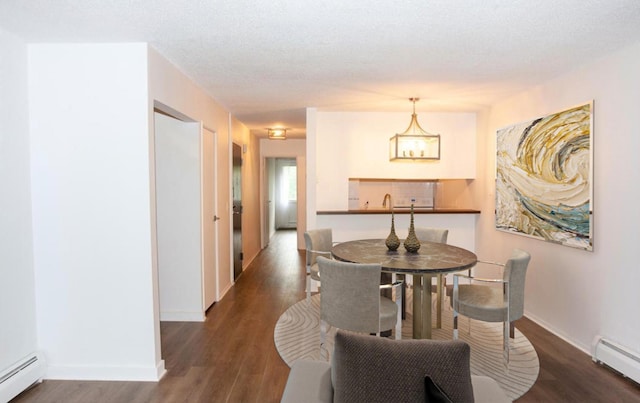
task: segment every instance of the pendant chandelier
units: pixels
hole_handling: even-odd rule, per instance
[[[390,138],[389,149],[390,155],[389,157],[390,161],[399,160],[440,160],[440,135],[429,133],[422,129],[417,120],[417,115],[415,111],[415,104],[420,98],[408,98],[413,104],[413,113],[409,127],[402,133],[397,134]]]

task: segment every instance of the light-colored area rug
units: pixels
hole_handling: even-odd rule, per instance
[[[475,375],[485,375],[494,378],[513,401],[526,393],[536,381],[539,371],[539,362],[535,350],[527,338],[516,329],[515,338],[510,340],[510,360],[508,368],[505,364],[502,353],[502,324],[481,322],[460,317],[459,324],[459,338],[467,342],[471,347],[471,372]],[[333,338],[337,329],[331,328],[327,337],[326,350],[320,348],[320,325],[319,316],[320,294],[312,296],[310,305],[303,299],[289,308],[280,317],[275,327],[274,334],[275,345],[282,359],[290,366],[298,359],[327,360],[333,349]],[[439,340],[452,340],[452,310],[448,307],[443,308],[442,329],[433,329],[433,338]],[[412,338],[412,320],[409,313],[403,322],[402,339]],[[435,311],[433,317],[435,323]]]

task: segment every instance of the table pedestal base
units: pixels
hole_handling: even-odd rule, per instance
[[[432,296],[431,284],[433,275],[413,275],[413,339],[430,339],[432,336]],[[441,328],[441,322],[443,283],[442,275],[437,275],[437,283],[436,322],[436,328]]]

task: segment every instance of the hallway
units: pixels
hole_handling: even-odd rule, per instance
[[[264,249],[240,276],[235,285],[224,297],[209,310],[206,323],[162,323],[162,336],[163,354],[169,374],[160,382],[160,392],[155,395],[163,402],[185,401],[220,402],[275,402],[279,401],[289,369],[276,351],[273,340],[273,332],[276,321],[287,308],[305,296],[304,252],[296,250],[296,230],[279,230],[272,238],[268,247]]]
[[[112,403],[187,402],[279,402],[289,371],[276,350],[273,341],[274,326],[280,315],[291,305],[305,297],[304,252],[296,249],[296,230],[282,230],[276,232],[268,247],[262,251],[240,277],[235,285],[224,298],[210,309],[205,322],[162,322],[162,350],[168,374],[159,382],[113,382],[48,380],[17,397],[14,402]],[[526,335],[535,347],[540,360],[540,373],[536,385],[516,402],[640,402],[640,386],[592,362],[590,357],[524,317],[515,323],[518,329]]]

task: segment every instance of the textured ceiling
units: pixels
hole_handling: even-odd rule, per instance
[[[256,133],[263,133],[265,127],[279,125],[293,128],[293,134],[304,134],[306,106],[325,110],[406,111],[409,119],[411,107],[408,97],[421,97],[417,111],[473,111],[523,89],[572,70],[584,63],[640,40],[640,0],[402,0],[116,0],[0,0],[0,27],[30,42],[112,42],[141,41],[148,42],[195,81]]]

